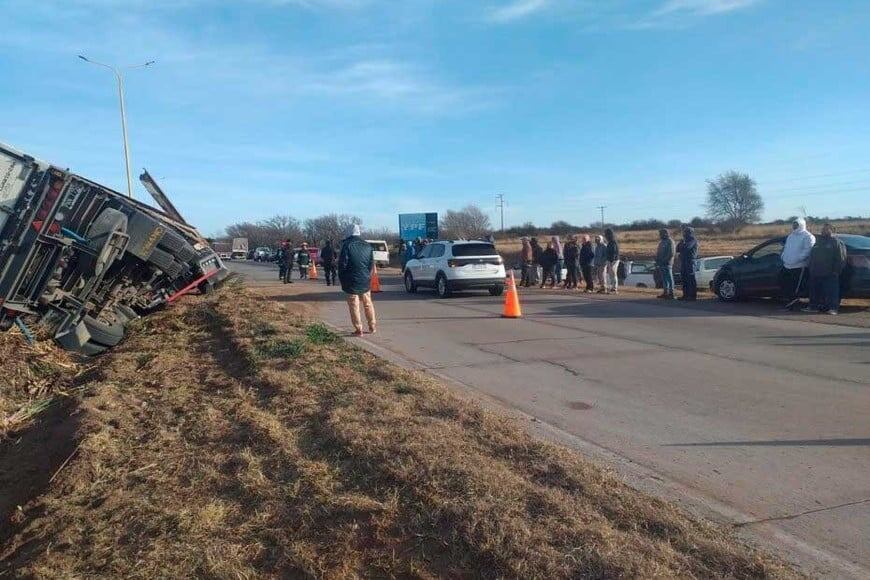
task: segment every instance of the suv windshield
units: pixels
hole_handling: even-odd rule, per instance
[[[493,244],[487,243],[468,243],[464,244],[454,244],[452,251],[454,257],[479,256],[497,256],[497,253]]]

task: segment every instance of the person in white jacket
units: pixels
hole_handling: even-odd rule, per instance
[[[805,218],[797,217],[792,224],[793,231],[788,236],[781,256],[783,264],[783,270],[781,281],[782,294],[787,303],[785,308],[790,309],[799,303],[801,290],[807,285],[807,268],[811,251],[815,243],[815,237],[807,230]]]

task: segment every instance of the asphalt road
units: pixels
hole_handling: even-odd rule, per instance
[[[816,574],[870,578],[870,330],[743,314],[740,304],[716,308],[695,304],[663,304],[653,300],[522,292],[523,320],[500,319],[502,299],[469,292],[443,301],[427,291],[408,296],[396,278],[383,278],[385,292],[374,296],[379,318],[379,334],[356,340],[403,363],[427,370],[526,415],[596,456],[607,458],[634,481],[666,497],[708,510],[744,531],[768,540]],[[350,328],[342,294],[320,282],[297,282],[289,299],[318,301],[324,319],[339,327]],[[278,277],[273,265],[236,264],[232,267],[254,281],[273,281]]]

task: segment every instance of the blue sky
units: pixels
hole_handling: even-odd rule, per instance
[[[475,202],[495,218],[495,193],[506,195],[508,226],[530,220],[546,225],[559,218],[583,225],[598,219],[596,206],[607,205],[607,221],[621,222],[650,217],[686,219],[703,213],[704,180],[731,169],[749,172],[758,182],[770,220],[795,214],[802,205],[812,215],[870,214],[870,2],[777,0],[236,0],[0,0],[5,23],[0,40],[0,139],[119,190],[125,187],[116,93],[111,73],[75,58],[77,54],[121,65],[157,59],[155,66],[128,72],[126,85],[133,167],[147,167],[186,215],[209,234],[234,221],[288,213],[303,219],[327,212],[355,213],[369,226],[395,226],[399,212],[442,211]]]

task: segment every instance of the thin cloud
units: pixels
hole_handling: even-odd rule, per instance
[[[371,3],[370,0],[246,0],[247,2],[277,6],[296,6],[309,9],[356,9],[366,6]]]
[[[496,22],[503,23],[515,21],[532,15],[540,12],[549,6],[551,0],[515,0],[509,3],[492,10],[489,15],[490,20]]]
[[[761,0],[668,0],[654,13],[660,16],[679,13],[683,13],[701,16],[707,16],[727,13],[746,8],[757,3]]]
[[[417,108],[425,110],[440,110],[461,105],[467,96],[463,90],[446,86],[411,65],[388,59],[373,59],[353,62],[330,72],[317,72],[303,80],[300,87],[308,92],[339,96],[361,97],[382,102],[413,104]]]
[[[632,24],[629,28],[642,29],[675,27],[684,27],[700,19],[728,14],[748,8],[761,2],[763,0],[666,0],[663,4],[641,20]]]

